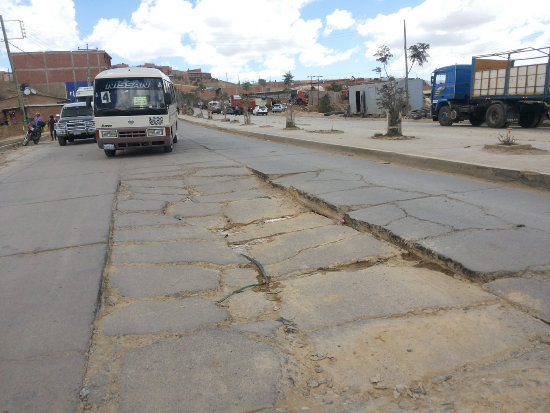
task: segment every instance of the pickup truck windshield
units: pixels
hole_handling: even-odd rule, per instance
[[[129,116],[136,115],[167,114],[167,109],[164,100],[164,92],[162,79],[156,78],[115,78],[95,79],[94,104],[96,116]]]
[[[63,108],[60,118],[64,118],[74,117],[85,116],[89,117],[93,116],[93,112],[91,107],[81,106],[74,106],[72,107],[67,107]]]

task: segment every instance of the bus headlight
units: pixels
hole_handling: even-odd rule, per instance
[[[147,136],[151,137],[158,136],[165,136],[165,133],[164,128],[150,128],[152,129],[147,129]]]
[[[101,135],[101,138],[116,138],[117,136],[117,131],[115,130],[102,130],[100,131]]]

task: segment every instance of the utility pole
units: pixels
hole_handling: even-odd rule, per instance
[[[17,76],[10,51],[8,38],[6,32],[3,18],[0,14],[0,22],[2,27],[2,31],[5,43],[6,50],[9,60],[13,75],[13,78],[18,98],[19,105],[22,116],[23,126],[24,131],[27,125],[27,120],[23,100],[21,93]]]
[[[87,66],[87,85],[88,87],[91,86],[90,73],[90,67],[89,54],[88,43],[86,44],[86,48]],[[78,50],[85,50],[82,48],[78,48]],[[76,91],[75,92],[76,94]]]
[[[408,114],[409,108],[409,100],[408,77],[409,70],[408,67],[407,44],[406,33],[406,23],[404,19],[404,48],[405,64],[406,70],[405,83],[406,103],[406,109]]]
[[[323,76],[315,75],[313,76],[307,76],[311,78],[311,85],[313,85],[313,78],[316,77],[317,79],[317,92],[318,90],[317,97],[317,105],[319,105],[320,97],[320,92],[319,88],[320,78],[324,77]],[[312,88],[314,87],[312,86],[311,86]]]

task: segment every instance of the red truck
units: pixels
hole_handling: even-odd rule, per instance
[[[231,109],[232,107],[234,111],[238,111],[241,115],[246,104],[247,106],[248,104],[248,110],[251,111],[256,106],[255,101],[256,100],[249,100],[247,105],[245,98],[244,100],[240,95],[231,95],[230,98],[230,103]]]

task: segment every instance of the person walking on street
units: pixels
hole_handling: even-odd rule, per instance
[[[56,119],[55,119],[53,114],[52,113],[49,117],[48,122],[49,129],[52,141],[57,139],[54,128],[55,128]]]

